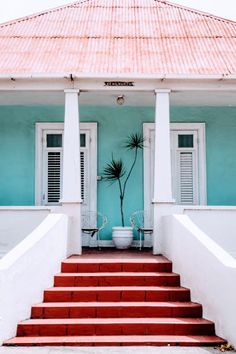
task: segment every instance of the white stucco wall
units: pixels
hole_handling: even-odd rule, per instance
[[[191,289],[191,296],[192,300],[203,304],[204,317],[215,322],[217,335],[221,336],[229,341],[236,347],[236,321],[235,317],[236,313],[236,281],[236,260],[213,240],[209,237],[196,225],[192,221],[187,215],[173,215],[163,217],[162,222],[163,232],[159,234],[161,251],[166,256],[173,261],[174,271],[181,274],[181,279],[182,285]]]
[[[53,277],[60,269],[61,260],[67,257],[68,235],[68,216],[61,214],[49,214],[38,227],[5,256],[0,261],[0,344],[6,339],[15,336],[17,323],[30,317],[31,305],[42,301],[44,289],[53,285]]]
[[[50,208],[34,207],[0,207],[0,258],[2,257],[14,247],[28,235],[35,227],[39,225],[42,221],[50,212]]]
[[[228,252],[234,257],[236,258],[236,207],[218,207],[210,208],[208,207],[207,209],[203,208],[197,209],[185,209],[184,214],[188,215],[194,223],[200,227],[202,231],[203,231]]]

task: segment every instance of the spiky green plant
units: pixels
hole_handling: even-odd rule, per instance
[[[143,149],[144,145],[144,139],[142,135],[138,133],[134,133],[129,135],[124,144],[124,147],[128,150],[134,150],[134,156],[133,161],[130,168],[127,172],[121,159],[115,160],[112,155],[111,161],[105,166],[103,174],[104,179],[112,183],[116,181],[118,182],[119,189],[120,195],[120,204],[121,220],[123,228],[124,226],[124,200],[127,183],[130,177],[136,163],[138,154],[138,151]]]

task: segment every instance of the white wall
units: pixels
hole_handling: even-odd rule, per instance
[[[187,215],[172,215],[163,217],[162,221],[163,231],[160,235],[160,251],[166,256],[173,261],[174,271],[181,274],[181,279],[182,285],[191,289],[191,294],[192,300],[203,304],[204,317],[215,322],[217,335],[221,336],[229,341],[236,346],[236,281],[236,260],[208,236],[197,226],[192,221]]]
[[[39,225],[42,221],[50,212],[50,208],[32,207],[0,207],[0,258],[14,247],[28,235],[35,227]]]
[[[212,209],[208,207],[207,209],[203,208],[199,209],[185,209],[184,214],[188,215],[194,223],[198,225],[202,230],[216,242],[221,246],[234,257],[236,258],[236,207],[216,207],[212,208]]]
[[[30,317],[31,308],[32,304],[41,302],[43,298],[43,290],[53,285],[53,277],[60,269],[61,260],[67,257],[68,227],[68,216],[61,214],[49,214],[41,224],[29,235],[5,256],[0,261],[0,344],[6,339],[15,336],[17,323]]]

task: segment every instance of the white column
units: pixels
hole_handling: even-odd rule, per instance
[[[170,129],[169,106],[169,100],[170,90],[155,90],[156,97],[155,112],[155,152],[154,175],[154,191],[153,202],[166,203],[173,202],[172,195],[172,188],[171,165],[170,136]]]
[[[68,245],[68,254],[81,254],[82,250],[81,233],[81,182],[80,159],[80,129],[79,125],[80,121],[79,116],[79,90],[70,89],[65,91],[65,104],[64,127],[63,154],[63,175],[62,180],[63,184],[62,191],[62,199],[61,201],[64,214],[65,212],[70,218],[69,234]]]
[[[79,116],[79,104],[78,100],[79,90],[65,90],[65,105],[64,128],[64,138],[63,145],[64,143],[63,154],[63,178],[62,203],[68,203],[81,202],[80,159],[80,139]]]
[[[155,114],[155,150],[154,173],[154,185],[153,208],[154,215],[153,245],[153,253],[158,254],[163,252],[162,246],[160,240],[162,235],[166,232],[163,228],[162,217],[173,212],[173,205],[174,201],[172,195],[171,159],[170,140],[170,131],[169,102],[170,90],[155,90],[156,97]]]

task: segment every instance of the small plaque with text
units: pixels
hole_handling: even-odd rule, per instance
[[[106,81],[105,83],[104,81],[104,86],[134,86],[134,82],[130,81],[126,82],[127,81]]]

